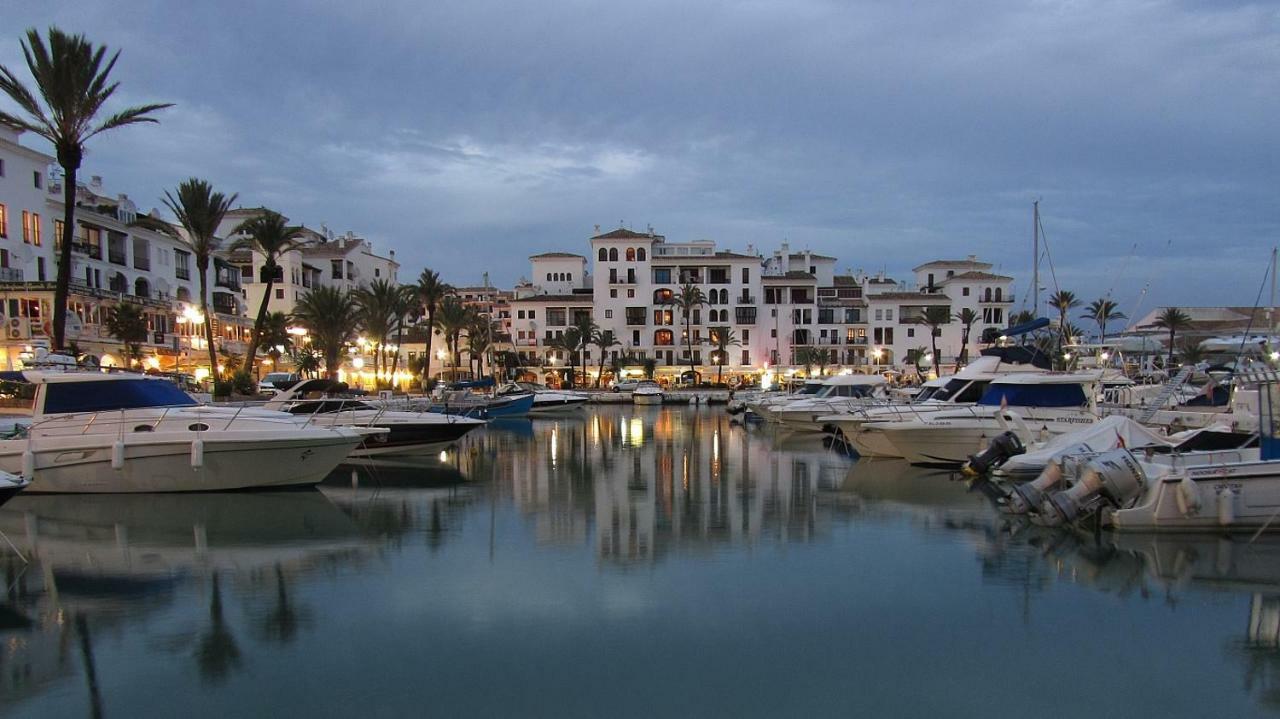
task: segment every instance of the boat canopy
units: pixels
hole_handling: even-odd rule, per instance
[[[1038,407],[1076,407],[1086,405],[1090,402],[1084,386],[1091,383],[1092,379],[1083,379],[1077,376],[1061,376],[1052,378],[1056,381],[1008,381],[1016,376],[992,382],[979,401],[979,405],[996,406],[1004,404],[1011,406]]]
[[[476,380],[462,381],[454,382],[449,385],[449,389],[475,389],[490,388],[495,386],[495,380],[491,377],[487,377]]]
[[[198,405],[194,399],[170,381],[137,377],[125,378],[102,375],[107,381],[66,381],[48,382],[44,387],[44,402],[42,410],[44,414],[91,412],[157,407],[191,406]],[[92,387],[85,386],[92,383]]]

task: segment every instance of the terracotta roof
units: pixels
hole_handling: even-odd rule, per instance
[[[937,284],[940,284],[956,280],[1012,280],[1012,277],[986,272],[974,270],[955,275],[944,279]]]
[[[593,299],[592,295],[588,293],[583,294],[561,295],[534,295],[529,297],[513,299],[512,303],[531,303],[535,302],[544,303],[581,302],[591,303]]]
[[[717,258],[734,259],[745,259],[760,260],[759,256],[743,254],[727,251],[717,251],[713,256]]]
[[[992,267],[991,263],[977,261],[975,260],[966,259],[964,260],[937,260],[925,263],[914,268],[913,271],[918,271],[930,268],[965,268],[977,270],[986,270]]]
[[[537,259],[544,258],[548,259],[557,258],[564,258],[568,259],[572,258],[583,259],[587,259],[583,256],[575,253],[559,252],[548,252],[530,256],[529,259]]]
[[[867,299],[872,300],[909,300],[927,302],[951,302],[950,298],[944,295],[938,294],[927,294],[915,292],[887,292],[869,295]]]
[[[816,253],[809,253],[809,256],[814,259],[829,260],[835,261],[837,258]],[[790,259],[803,259],[806,255],[803,253],[790,253]]]
[[[652,235],[645,233],[638,233],[628,229],[623,228],[619,228],[612,231],[595,236],[589,239],[653,239]]]
[[[331,241],[309,245],[302,248],[303,255],[317,257],[340,257],[345,256],[364,242],[363,238],[343,238],[344,246],[340,247],[337,239]]]
[[[833,284],[836,286],[856,286],[858,283],[855,277],[847,275],[833,276]]]

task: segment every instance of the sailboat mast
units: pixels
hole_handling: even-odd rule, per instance
[[[1273,247],[1271,262],[1271,270],[1270,274],[1271,278],[1270,299],[1267,314],[1267,329],[1268,343],[1275,334],[1276,293],[1277,287],[1276,273],[1277,267],[1277,248]]]
[[[1033,202],[1033,263],[1032,296],[1033,301],[1032,310],[1033,319],[1038,318],[1039,314],[1039,225],[1038,200]]]

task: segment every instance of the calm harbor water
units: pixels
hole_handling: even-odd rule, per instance
[[[471,436],[459,451],[413,463],[340,468],[318,491],[166,496],[20,496],[0,511],[0,527],[33,562],[25,566],[9,549],[0,552],[6,594],[0,608],[0,717],[265,716],[778,716],[870,714],[900,716],[1252,716],[1280,711],[1280,540],[1137,536],[1103,540],[1010,525],[960,482],[897,462],[856,462],[823,448],[821,441],[739,426],[718,408],[605,408],[562,419],[505,420]]]

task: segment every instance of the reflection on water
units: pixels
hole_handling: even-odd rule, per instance
[[[852,461],[810,438],[739,425],[715,408],[607,408],[564,418],[500,421],[441,456],[412,461],[372,461],[339,468],[316,492],[135,496],[19,496],[0,511],[0,528],[17,548],[0,553],[0,715],[44,716],[237,715],[250,699],[259,714],[607,714],[776,715],[852,713],[966,716],[1041,712],[1048,701],[1059,715],[1239,715],[1280,708],[1280,540],[1197,536],[1088,536],[1014,523],[952,477],[890,461]],[[1041,679],[992,690],[991,677],[1046,661],[1054,667]],[[1062,674],[1087,666],[1088,691],[1064,698],[1053,689],[1084,680]]]

